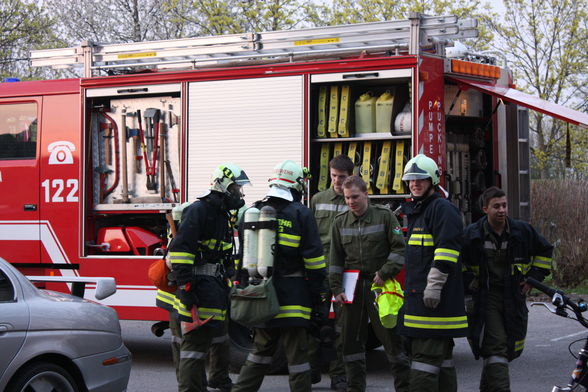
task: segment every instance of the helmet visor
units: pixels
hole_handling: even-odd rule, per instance
[[[405,173],[402,178],[402,181],[416,180],[432,178],[431,177],[429,174],[425,173]]]
[[[238,185],[242,186],[247,185],[251,185],[251,183],[248,177],[242,169],[239,175],[240,176],[234,176],[233,181]]]

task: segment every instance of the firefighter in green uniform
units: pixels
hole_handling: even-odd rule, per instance
[[[526,295],[531,287],[523,281],[527,276],[542,281],[550,272],[553,246],[528,223],[509,218],[506,194],[496,187],[490,187],[481,195],[482,207],[487,216],[468,226],[465,231],[462,258],[466,271],[464,275],[465,286],[473,295],[473,308],[469,313],[471,320],[469,341],[476,359],[483,358],[484,362],[479,391],[505,392],[510,390],[508,363],[522,354],[527,329],[528,313],[526,302]]]
[[[226,321],[228,304],[229,274],[225,268],[232,266],[233,240],[232,211],[237,210],[244,205],[241,187],[249,182],[247,175],[235,164],[228,163],[218,166],[213,173],[210,191],[183,211],[181,225],[170,246],[168,255],[171,262],[172,270],[179,288],[175,295],[174,311],[182,325],[178,372],[179,392],[206,391],[205,366],[206,355],[212,343],[219,343],[226,338]],[[214,368],[222,368],[226,369],[211,375],[209,385],[230,391],[230,380],[228,376],[228,353],[223,353],[212,359]]]
[[[337,303],[342,304],[341,318],[342,332],[343,360],[345,364],[349,391],[366,391],[366,369],[365,346],[368,333],[368,321],[371,320],[372,328],[384,346],[394,377],[395,390],[401,392],[408,391],[409,368],[407,359],[403,352],[401,340],[394,330],[385,328],[381,323],[375,303],[375,295],[371,290],[372,284],[382,286],[386,280],[393,278],[400,272],[404,263],[404,243],[400,225],[390,209],[369,203],[366,183],[359,176],[349,176],[343,184],[344,197],[349,210],[336,216],[332,227],[330,253],[329,282]],[[348,303],[349,292],[345,294],[343,284],[343,272],[348,269],[360,271],[353,301]]]
[[[345,179],[353,174],[354,164],[352,160],[346,155],[338,155],[329,161],[329,170],[332,186],[328,189],[318,193],[313,196],[310,203],[310,207],[313,212],[317,222],[318,229],[323,247],[327,268],[329,264],[329,255],[331,239],[331,226],[336,215],[340,213],[348,210],[343,194],[343,183]],[[331,389],[343,392],[347,390],[347,382],[345,374],[345,369],[342,357],[342,348],[340,336],[341,327],[338,321],[335,326],[336,344],[336,358],[330,362],[329,371],[331,379]],[[313,368],[313,383],[320,381],[320,345],[315,340],[311,339],[310,352],[311,350],[311,365]],[[334,305],[334,311],[337,316],[340,312],[340,305]],[[341,319],[336,316],[336,320]],[[314,378],[317,373],[318,377]]]
[[[463,230],[462,220],[459,212],[455,206],[435,191],[440,181],[440,174],[437,164],[430,158],[420,154],[410,160],[405,167],[402,179],[407,182],[413,201],[402,204],[402,212],[407,216],[408,224],[406,253],[405,298],[399,322],[400,332],[411,339],[411,366],[410,391],[418,392],[457,391],[457,379],[452,357],[454,344],[453,338],[466,336],[468,326],[465,311],[461,264],[459,258],[461,247],[460,241]]]
[[[290,390],[295,391],[311,391],[311,371],[308,354],[308,330],[311,317],[327,317],[316,313],[324,306],[326,290],[324,284],[326,273],[326,266],[315,220],[310,210],[300,202],[305,189],[305,180],[309,174],[293,161],[287,160],[277,164],[270,180],[270,187],[267,198],[254,204],[259,209],[267,205],[276,209],[278,225],[277,242],[272,273],[272,277],[281,311],[272,319],[254,330],[254,350],[249,355],[241,371],[233,392],[258,391],[269,368],[274,354],[281,338],[288,364]]]

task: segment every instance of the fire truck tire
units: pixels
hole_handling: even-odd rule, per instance
[[[229,326],[230,354],[230,371],[233,373],[238,373],[245,362],[246,358],[253,348],[253,337],[252,330],[230,320]],[[273,357],[270,374],[281,374],[287,372],[287,361],[281,343]]]

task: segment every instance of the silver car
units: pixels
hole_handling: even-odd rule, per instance
[[[11,392],[36,392],[43,391],[66,392],[91,391],[102,392],[119,392],[126,391],[131,368],[131,354],[122,342],[120,325],[116,312],[111,308],[74,296],[36,288],[30,281],[6,261],[0,257],[0,391]],[[31,280],[48,280],[40,278]]]

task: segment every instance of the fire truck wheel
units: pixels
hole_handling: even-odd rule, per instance
[[[230,372],[238,374],[248,355],[253,349],[253,339],[252,330],[232,321],[229,324],[229,337],[231,345],[230,360]],[[287,361],[281,345],[280,343],[274,356],[270,370],[270,374],[281,374],[287,372]]]
[[[55,364],[40,362],[34,362],[18,372],[7,388],[8,391],[21,392],[32,392],[49,390],[63,392],[76,392],[80,391],[79,387],[74,379],[67,370]]]

